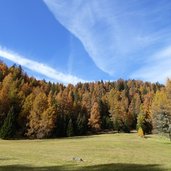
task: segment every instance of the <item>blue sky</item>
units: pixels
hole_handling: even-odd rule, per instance
[[[22,65],[25,71],[30,75],[34,76],[39,79],[44,79],[56,82],[68,83],[72,83],[101,80],[115,80],[120,78],[127,79],[141,79],[145,81],[159,82],[164,83],[167,77],[171,77],[171,0],[165,0],[96,0],[30,0],[26,1],[20,0],[0,0],[0,59],[5,61],[9,65],[15,63]]]

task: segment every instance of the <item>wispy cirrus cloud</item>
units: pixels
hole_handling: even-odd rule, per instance
[[[141,68],[131,75],[132,78],[139,78],[148,81],[156,82],[158,81],[162,83],[165,83],[167,78],[171,78],[171,45],[167,47],[159,50],[159,51],[154,53],[146,62],[146,65]]]
[[[170,10],[171,10],[171,0],[153,1],[145,0],[141,1],[137,0],[132,0],[128,1],[122,0],[95,0],[91,1],[77,0],[43,0],[58,21],[81,41],[85,49],[98,68],[111,75],[120,77],[124,74],[128,77],[135,76],[142,70],[149,65],[148,60],[153,59],[153,54],[160,49],[164,49],[171,44],[171,24],[170,20],[171,16]],[[151,76],[148,74],[140,78],[149,79],[154,75],[151,70]],[[135,74],[126,74],[131,72]],[[155,60],[159,60],[156,57]],[[166,75],[165,73],[162,78]]]
[[[61,82],[65,84],[70,83],[75,84],[79,82],[84,82],[86,81],[75,76],[69,74],[65,74],[58,71],[42,63],[35,61],[31,60],[8,49],[4,48],[0,46],[0,57],[7,59],[24,67],[27,68],[32,71],[45,76],[50,79],[56,81]]]

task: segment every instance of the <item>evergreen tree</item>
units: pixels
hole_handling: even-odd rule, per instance
[[[6,119],[5,117],[4,123],[0,131],[0,137],[3,139],[9,139],[14,137],[15,129],[15,121],[16,117],[15,116],[14,109],[15,108],[11,107],[8,113]]]
[[[84,135],[87,131],[87,125],[88,121],[86,115],[86,113],[79,113],[77,119],[76,123],[77,125],[77,134],[80,135]]]
[[[67,127],[67,136],[69,137],[74,136],[74,131],[73,126],[72,119],[70,119]]]
[[[136,127],[137,121],[137,117],[140,112],[140,108],[141,102],[140,97],[138,93],[136,93],[132,98],[131,102],[129,106],[129,112],[132,117],[133,121],[132,119],[132,128],[135,129]]]
[[[152,110],[153,124],[154,132],[157,133],[168,133],[169,131],[170,118],[169,117],[171,112],[170,111],[170,104],[166,94],[165,90],[161,90],[163,91],[157,91],[152,104],[152,107],[151,112]]]

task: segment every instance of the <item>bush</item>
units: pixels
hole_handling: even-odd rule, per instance
[[[140,137],[144,137],[144,132],[142,128],[140,126],[138,130],[138,134]]]

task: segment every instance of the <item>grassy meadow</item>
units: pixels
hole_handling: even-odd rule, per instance
[[[29,171],[35,170],[50,171],[57,170],[61,171],[66,170],[70,171],[73,170],[81,170],[85,171],[89,170],[94,171],[98,170],[107,171],[124,171],[122,170],[131,171],[171,171],[171,143],[168,139],[154,135],[150,135],[145,138],[138,137],[136,133],[126,134],[104,134],[91,136],[87,136],[67,138],[56,139],[36,140],[0,140],[0,171],[17,171],[24,170]],[[83,159],[83,161],[77,161],[73,160],[73,157],[79,157]]]

